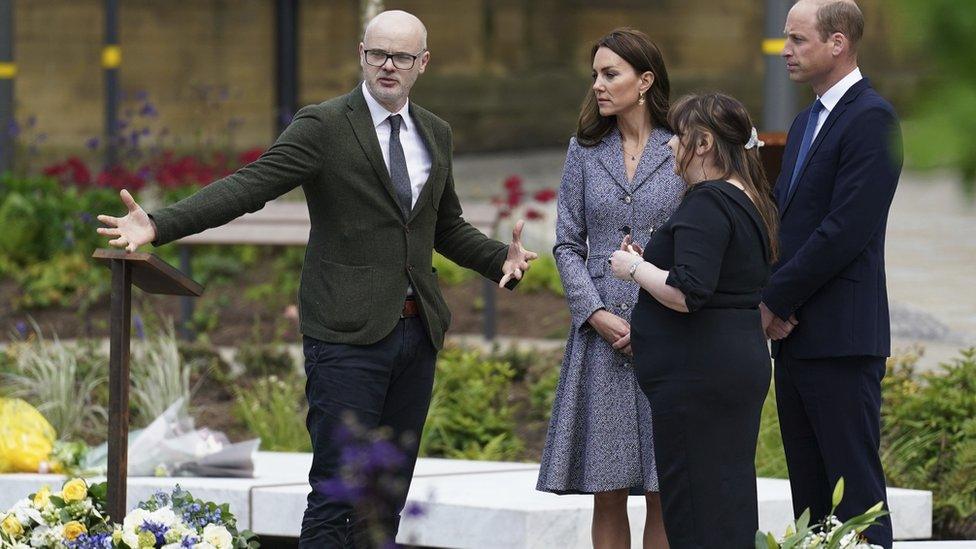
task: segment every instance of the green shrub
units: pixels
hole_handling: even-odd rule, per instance
[[[448,286],[458,285],[468,280],[475,278],[476,274],[472,271],[459,266],[455,263],[440,254],[435,252],[432,257],[432,266],[437,272],[438,278],[441,284]]]
[[[421,455],[462,459],[500,460],[515,459],[522,447],[522,443],[515,434],[515,419],[509,401],[514,371],[508,363],[485,358],[479,352],[447,349],[439,356],[431,406],[421,442]]]
[[[12,373],[4,374],[3,382],[11,396],[23,398],[37,408],[54,427],[60,440],[70,440],[77,437],[96,433],[103,436],[107,423],[107,410],[95,402],[96,395],[106,383],[105,365],[108,359],[95,350],[94,346],[67,344],[56,338],[49,340],[43,338],[39,329],[35,324],[34,329],[36,336],[27,341],[11,345],[7,351],[13,358],[15,365]]]
[[[150,330],[145,339],[133,341],[131,347],[131,393],[130,408],[133,413],[134,425],[145,426],[165,412],[172,404],[181,399],[183,409],[189,408],[191,390],[190,385],[191,372],[190,365],[182,361],[172,322],[167,322],[156,328]]]
[[[547,291],[563,297],[565,293],[554,257],[550,255],[544,255],[530,264],[530,269],[519,284],[519,291],[528,292],[538,292]]]
[[[772,478],[788,478],[788,473],[778,416],[774,383],[771,383],[767,396],[762,408],[756,455],[756,470],[758,476]]]
[[[560,367],[558,361],[555,366],[545,371],[535,382],[530,385],[529,396],[530,409],[532,418],[548,422],[551,416],[552,408],[555,397],[560,374]]]
[[[243,375],[250,377],[262,377],[272,375],[287,377],[298,372],[295,359],[286,346],[275,344],[260,344],[248,343],[238,349],[235,359],[243,368]]]
[[[93,260],[81,253],[65,253],[49,259],[35,262],[12,273],[14,280],[20,285],[21,293],[12,305],[19,308],[74,307],[84,311],[97,300],[108,293],[110,278],[108,271],[98,266]]]
[[[950,363],[940,365],[940,371],[914,376],[914,365],[917,355],[901,361],[895,360],[889,362],[890,371],[884,382],[885,403],[883,421],[882,456],[889,484],[933,491],[933,530],[943,538],[968,538],[976,536],[976,347],[961,351],[961,355]]]
[[[245,424],[249,432],[261,438],[261,448],[266,451],[311,451],[311,443],[305,425],[305,420],[308,410],[300,376],[292,376],[284,378],[268,376],[257,381],[251,388],[235,388],[236,398],[234,410],[235,416]]]

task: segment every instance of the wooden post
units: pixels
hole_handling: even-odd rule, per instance
[[[124,259],[110,259],[112,276],[111,293],[109,384],[108,467],[107,471],[108,487],[108,511],[113,520],[120,521],[125,516],[127,457],[127,437],[129,425],[129,365],[130,351],[132,266]]]
[[[126,506],[127,452],[129,419],[129,367],[131,320],[131,289],[133,284],[148,293],[169,295],[198,296],[202,294],[203,287],[154,255],[146,253],[130,253],[120,250],[99,249],[94,252],[93,258],[107,264],[112,271],[111,296],[109,384],[108,468],[107,472],[108,492],[107,512],[111,521],[121,522],[125,516]]]

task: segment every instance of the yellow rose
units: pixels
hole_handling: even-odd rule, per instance
[[[86,527],[81,523],[77,521],[72,521],[63,525],[63,536],[69,541],[73,541],[82,534],[87,533]]]
[[[33,501],[34,506],[38,509],[42,509],[47,506],[50,500],[51,492],[49,486],[44,486],[36,492],[34,496]]]
[[[23,527],[14,514],[8,514],[0,523],[0,529],[10,537],[15,539],[23,534],[24,530]]]
[[[84,480],[76,478],[66,482],[62,488],[61,498],[66,502],[80,501],[85,499],[87,496],[87,485]]]

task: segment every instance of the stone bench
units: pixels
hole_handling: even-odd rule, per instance
[[[418,461],[409,499],[420,504],[425,513],[418,517],[404,517],[398,542],[429,547],[572,548],[590,547],[591,496],[557,496],[534,491],[539,465],[530,463],[486,462],[424,458]],[[177,483],[201,499],[227,503],[238,518],[240,528],[248,528],[262,536],[298,537],[308,489],[306,475],[311,462],[311,454],[258,452],[256,459],[256,479],[129,477],[128,504],[130,508],[157,490],[169,490]],[[932,497],[930,492],[895,488],[888,489],[896,540],[931,538]],[[792,518],[788,480],[759,479],[758,490],[761,529],[781,534]],[[6,510],[17,500],[47,484],[56,490],[64,480],[58,475],[0,475],[0,509]],[[633,541],[639,542],[644,515],[643,497],[631,497],[629,505]],[[931,549],[928,545],[907,544],[903,549]],[[976,549],[971,546],[962,545],[951,549]]]

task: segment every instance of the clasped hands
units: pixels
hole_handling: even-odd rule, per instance
[[[604,340],[611,344],[615,350],[629,356],[632,355],[631,340],[631,328],[628,321],[604,309],[599,309],[589,317],[588,322]],[[635,261],[642,261],[643,251],[640,246],[632,242],[630,235],[626,235],[619,250],[615,251],[608,260],[611,269],[615,278],[626,280],[630,279],[630,268]]]
[[[795,328],[799,323],[795,315],[792,315],[786,320],[780,318],[767,307],[764,303],[760,303],[759,307],[761,315],[762,327],[767,338],[776,341],[786,338]]]

